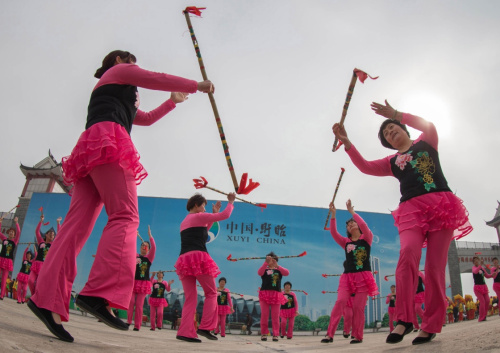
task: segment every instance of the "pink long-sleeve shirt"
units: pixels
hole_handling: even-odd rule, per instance
[[[362,173],[375,176],[394,176],[391,169],[391,165],[390,160],[398,153],[377,160],[369,161],[365,160],[353,144],[346,151],[353,163]],[[421,140],[425,141],[437,151],[438,146],[438,136],[437,131],[433,123],[427,121],[420,117],[405,113],[403,113],[402,123],[422,132],[422,133],[414,142],[414,144]]]
[[[264,275],[265,272],[268,267],[267,263],[265,261],[262,266],[258,269],[258,275],[260,276]],[[288,276],[290,272],[285,268],[281,266],[278,265],[278,267],[276,269],[280,271],[283,276]]]
[[[16,234],[14,237],[13,242],[17,245],[19,241],[20,237],[20,228],[18,223],[16,223]],[[0,239],[3,241],[9,238],[4,234],[0,232]],[[1,221],[0,223],[0,229],[1,227]]]
[[[197,82],[195,81],[172,75],[150,71],[141,68],[135,64],[117,64],[106,71],[96,85],[94,90],[102,86],[111,84],[130,85],[153,90],[174,92],[197,93]],[[151,125],[160,119],[176,107],[176,105],[170,98],[156,108],[148,113],[138,109],[133,123],[134,125],[147,126]],[[136,104],[137,108],[139,104],[139,98]]]
[[[373,239],[373,234],[363,219],[356,213],[354,213],[353,217],[362,233],[359,239],[363,239],[371,246]],[[351,238],[345,237],[338,233],[336,225],[336,219],[332,218],[330,222],[330,232],[333,238],[338,245],[344,249],[347,243],[352,242]]]
[[[180,228],[181,232],[186,229],[194,227],[205,227],[208,229],[210,229],[214,222],[224,220],[229,218],[234,208],[233,203],[228,203],[226,207],[222,212],[216,213],[189,213],[181,223]]]

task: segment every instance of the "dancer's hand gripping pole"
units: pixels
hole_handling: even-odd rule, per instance
[[[342,180],[343,175],[345,171],[345,169],[343,168],[341,168],[341,173],[339,177],[338,182],[336,186],[334,194],[331,202],[334,203],[339,187],[340,184]],[[328,223],[330,219],[331,215],[331,211],[329,210],[326,220],[324,228],[325,230],[329,230]]]
[[[372,77],[363,71],[355,68],[349,85],[348,90],[343,109],[341,118],[339,124],[343,126],[347,113],[349,106],[353,93],[358,77],[363,84],[367,77],[369,77],[372,79],[376,79],[379,77]],[[332,152],[335,152],[343,143],[338,144],[338,140],[335,136],[335,140],[333,145]]]
[[[226,138],[215,100],[213,93],[209,92],[208,94],[220,136],[227,164],[235,190],[236,194],[247,194],[260,185],[258,182],[253,182],[251,178],[247,186],[247,173],[243,174],[239,186],[234,170]],[[203,79],[208,81],[208,79],[201,53],[194,31],[192,24],[190,20],[189,14],[193,14],[197,16],[201,16],[201,11],[207,8],[199,8],[192,6],[186,8],[183,12],[185,16],[188,27],[200,68]]]

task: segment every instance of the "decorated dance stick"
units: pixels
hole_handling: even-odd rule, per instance
[[[166,273],[172,272],[176,272],[176,270],[159,270],[157,271],[153,271],[157,273],[159,272]]]
[[[5,212],[2,216],[2,218],[6,216],[5,215],[10,213],[15,209],[21,206],[19,205],[17,205],[11,209],[6,213]]]
[[[245,296],[244,295],[239,293],[234,292],[230,292],[230,294],[239,295],[241,297]],[[197,284],[197,287],[203,287],[199,284]],[[260,291],[260,286],[259,289]]]
[[[41,217],[44,217],[43,208],[44,207],[41,207],[38,209],[41,213]],[[45,226],[46,226],[50,224],[50,222],[47,222],[42,224]]]
[[[208,94],[214,114],[226,160],[236,193],[241,194],[248,194],[261,184],[257,183],[253,183],[250,178],[250,184],[246,185],[247,179],[247,173],[243,174],[239,185],[235,174],[228,146],[222,124],[216,104],[213,93],[209,92]],[[199,64],[202,76],[204,80],[208,80],[208,78],[203,61],[201,53],[190,19],[189,14],[193,14],[197,16],[201,16],[201,11],[206,8],[198,8],[193,6],[191,7],[187,7],[183,12],[185,16],[186,20]]]
[[[339,293],[336,291],[322,291],[323,294],[329,293],[333,293],[334,294]]]
[[[392,274],[384,276],[384,280],[387,281],[389,281],[389,277],[395,276],[395,274]]]
[[[339,177],[338,182],[336,186],[334,194],[331,202],[334,203],[342,178],[345,171],[345,169],[343,168],[341,168],[341,173]],[[331,211],[329,210],[326,220],[324,228],[324,230],[329,230],[328,223],[330,219],[331,215]]]
[[[196,183],[194,185],[196,189],[206,188],[216,192],[227,196],[229,194],[209,186],[207,180],[202,176],[199,177],[202,179],[194,179],[192,180]],[[242,199],[238,197],[235,197],[236,199],[249,204],[263,208],[267,208],[266,204],[259,203],[255,203]],[[250,183],[254,183],[251,181],[250,179]],[[246,175],[247,173],[243,174]]]
[[[231,253],[227,258],[227,260],[234,262],[238,261],[249,260],[266,259],[266,257],[256,257],[238,258],[232,258],[232,257]],[[281,256],[277,257],[280,259],[289,258],[293,258],[302,257],[308,254],[307,253],[306,251],[305,251],[298,255],[285,256]]]
[[[142,244],[143,243],[146,242],[144,240],[141,236],[139,232],[140,231],[137,231],[137,235],[140,239]]]
[[[308,295],[308,293],[303,290],[293,289],[291,289],[291,291],[296,292],[301,292],[305,294],[306,295]]]
[[[366,73],[356,68],[353,70],[353,74],[349,86],[345,102],[342,113],[341,119],[339,124],[342,127],[347,114],[347,112],[352,97],[356,82],[358,78],[363,84],[367,77],[369,77],[374,80],[379,77],[371,77]],[[336,136],[335,139],[334,144],[331,152],[335,152],[343,143],[338,144],[338,140]]]

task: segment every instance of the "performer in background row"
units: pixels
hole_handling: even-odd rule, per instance
[[[391,285],[390,290],[391,288],[391,293],[388,294],[386,300],[386,304],[389,304],[388,309],[389,320],[389,324],[390,332],[392,332],[394,328],[395,309],[396,297],[396,287],[395,285]]]
[[[279,318],[280,312],[280,306],[286,303],[287,301],[281,290],[281,280],[283,276],[289,276],[289,270],[278,265],[278,256],[273,252],[266,255],[266,260],[256,273],[262,278],[262,283],[259,292],[259,299],[261,310],[261,318],[260,322],[261,326],[261,341],[267,341],[267,335],[269,335],[269,328],[268,324],[269,316],[269,310],[271,310],[271,317],[273,336],[272,340],[277,343],[280,326]]]
[[[332,311],[326,337],[320,341],[323,343],[331,343],[340,320],[343,310],[352,294],[355,294],[353,301],[353,310],[352,333],[353,338],[350,343],[353,344],[361,343],[363,339],[365,316],[364,311],[368,296],[373,296],[379,293],[371,268],[370,261],[371,246],[373,238],[373,234],[364,221],[354,210],[351,200],[346,201],[347,210],[353,217],[346,222],[346,227],[347,237],[344,237],[338,233],[336,221],[336,209],[333,203],[330,203],[330,213],[332,216],[330,223],[330,231],[332,236],[336,243],[344,249],[345,253],[344,273],[340,276],[337,299]]]
[[[235,193],[228,193],[228,203],[223,212],[219,212],[221,208],[221,201],[212,206],[212,214],[205,213],[206,199],[200,194],[196,194],[188,200],[186,208],[189,213],[182,222],[180,227],[181,233],[181,249],[179,258],[174,266],[181,282],[183,287],[185,298],[180,326],[177,332],[176,339],[199,343],[198,334],[212,340],[217,340],[216,336],[210,333],[217,325],[217,293],[215,278],[221,273],[217,265],[208,253],[206,246],[208,238],[208,231],[215,222],[229,218],[234,207]],[[196,285],[197,280],[203,288],[205,299],[202,318],[199,328],[196,329],[193,320],[196,311],[198,295]]]
[[[473,261],[472,271],[474,283],[474,292],[477,298],[480,303],[479,310],[479,315],[478,322],[485,321],[486,319],[490,301],[489,294],[489,290],[484,278],[492,278],[494,275],[489,274],[486,269],[483,265],[483,261],[478,258],[480,257],[474,256]]]
[[[217,296],[218,310],[217,314],[218,318],[216,329],[213,331],[217,335],[220,331],[221,337],[225,337],[225,333],[226,319],[228,314],[232,314],[234,311],[230,291],[225,287],[226,283],[226,277],[221,277],[218,282],[219,286],[217,289]]]
[[[81,309],[95,316],[110,327],[121,330],[128,330],[128,325],[113,314],[112,307],[124,310],[128,309],[133,288],[136,253],[136,233],[139,225],[137,185],[148,175],[140,162],[140,157],[130,137],[132,125],[150,126],[187,99],[187,94],[198,91],[213,92],[214,88],[210,81],[197,82],[179,77],[145,70],[136,65],[136,56],[126,51],[116,50],[107,54],[94,76],[99,79],[90,97],[86,126],[70,156],[62,159],[62,167],[66,184],[73,185],[71,203],[63,226],[51,250],[51,254],[40,274],[38,286],[43,286],[39,292],[32,296],[28,306],[56,337],[64,341],[73,342],[73,337],[62,327],[62,321],[68,321],[71,292],[76,273],[76,259],[91,233],[104,205],[108,217],[87,282],[75,302]],[[169,99],[150,112],[139,110],[140,101],[137,87],[172,92]]]
[[[285,304],[281,305],[280,311],[281,329],[281,339],[286,335],[287,339],[293,339],[293,333],[295,318],[299,313],[298,310],[298,302],[295,293],[291,291],[292,287],[292,283],[288,281],[284,283],[284,289],[283,293],[287,300]],[[288,322],[288,330],[287,327],[287,320]]]
[[[423,272],[419,270],[418,275],[418,283],[416,293],[414,299],[415,306],[414,327],[414,332],[417,332],[420,328],[418,320],[418,316],[423,321],[424,310],[421,308],[425,300],[425,276]]]
[[[163,280],[164,274],[161,270],[158,272],[152,272],[151,281],[153,287],[152,292],[149,298],[148,302],[150,306],[150,320],[151,326],[150,330],[155,332],[155,328],[162,329],[163,319],[163,314],[164,308],[168,307],[168,303],[165,298],[165,294],[171,290],[171,285],[175,280],[165,281]],[[157,276],[157,280],[154,279],[155,273]]]
[[[30,250],[31,243],[29,243],[24,252],[23,257],[22,265],[20,270],[17,276],[18,285],[17,298],[17,302],[24,305],[27,292],[29,276],[30,274],[33,261],[33,258],[37,256],[37,251],[34,255]]]
[[[156,246],[149,225],[148,228],[149,242],[145,241],[141,243],[140,254],[136,254],[136,266],[134,286],[132,296],[128,308],[127,323],[130,325],[134,316],[134,331],[139,331],[142,325],[143,311],[145,299],[148,294],[151,294],[151,284],[149,270],[155,257],[156,251]]]
[[[0,232],[0,238],[2,242],[2,247],[0,253],[0,265],[1,283],[0,300],[4,300],[3,299],[7,292],[7,280],[9,276],[9,272],[13,271],[13,261],[15,249],[19,241],[20,235],[20,228],[18,222],[18,217],[15,217],[13,220],[16,225],[16,229],[12,228],[9,228],[6,235]],[[3,221],[3,216],[0,219],[0,228]]]
[[[31,269],[31,271],[28,282],[29,287],[32,297],[35,293],[37,284],[37,280],[42,267],[45,262],[45,260],[55,238],[56,232],[52,226],[42,237],[41,229],[44,219],[43,213],[35,231],[37,242],[38,249],[37,250],[37,255]],[[62,219],[60,216],[57,220],[57,231],[59,232],[61,227],[60,223]]]
[[[386,100],[385,105],[373,102],[371,106],[375,113],[386,118],[381,125],[379,131],[379,138],[383,146],[398,152],[376,161],[366,161],[348,138],[345,126],[336,123],[332,128],[336,137],[342,141],[349,156],[357,168],[363,173],[376,176],[394,176],[400,181],[401,200],[398,209],[392,213],[399,231],[401,250],[396,272],[396,285],[398,296],[396,304],[396,317],[398,324],[387,338],[386,343],[397,343],[402,341],[404,336],[413,330],[414,300],[415,289],[418,283],[418,272],[423,245],[427,244],[425,268],[426,279],[425,308],[422,329],[414,340],[413,344],[429,343],[441,330],[446,308],[443,304],[445,300],[445,271],[449,245],[452,239],[457,239],[470,233],[472,229],[468,221],[468,213],[461,200],[451,192],[443,173],[439,159],[437,130],[433,124],[419,117],[396,111]],[[405,124],[423,132],[416,140],[411,140]]]

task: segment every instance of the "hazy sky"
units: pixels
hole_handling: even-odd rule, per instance
[[[500,14],[500,3],[493,1],[232,1],[227,0],[190,2],[180,1],[3,1],[0,16],[2,64],[0,68],[1,85],[3,166],[0,210],[7,210],[16,204],[25,182],[19,164],[31,166],[46,157],[49,148],[58,161],[70,153],[84,127],[89,96],[97,80],[92,77],[107,52],[116,49],[128,50],[135,54],[141,67],[199,80],[201,76],[182,10],[189,5],[208,6],[202,17],[192,19],[209,78],[216,84],[216,99],[238,179],[245,172],[262,185],[247,198],[256,202],[321,207],[328,207],[342,166],[346,169],[336,205],[345,210],[345,200],[351,197],[357,210],[386,213],[397,208],[400,195],[397,179],[362,175],[352,164],[344,151],[331,152],[333,137],[331,126],[339,120],[353,68],[359,68],[380,79],[357,84],[345,124],[351,140],[367,159],[377,159],[393,153],[380,145],[376,134],[382,119],[370,111],[370,102],[388,100],[397,110],[418,114],[436,123],[440,137],[439,149],[442,165],[451,189],[465,201],[475,231],[465,240],[478,241],[497,241],[496,231],[484,224],[493,218],[500,197],[496,154],[500,149],[500,110],[498,105]],[[188,197],[195,192],[191,179],[204,175],[215,188],[231,191],[232,185],[208,97],[198,92],[153,127],[133,127],[132,137],[150,175],[139,187],[140,196]],[[160,104],[170,94],[140,89],[141,109],[148,111]],[[219,197],[206,190],[208,198]]]

